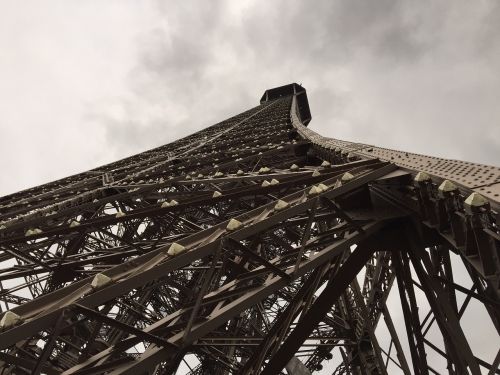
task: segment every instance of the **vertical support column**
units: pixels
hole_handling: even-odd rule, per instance
[[[396,354],[400,365],[402,370],[405,375],[411,375],[410,369],[404,353],[403,349],[396,331],[391,317],[384,300],[383,307],[383,314],[384,320],[391,336],[392,341],[396,349]]]
[[[402,253],[395,251],[393,254],[393,263],[395,267],[397,277],[397,281],[405,322],[414,371],[415,375],[429,375],[422,333],[420,329],[420,321],[418,315],[418,309],[416,303],[410,271],[402,260]]]
[[[326,313],[337,300],[350,283],[356,276],[372,254],[373,250],[360,244],[341,267],[338,272],[330,281],[306,314],[305,318],[301,320],[283,343],[277,353],[272,357],[263,371],[261,375],[273,375],[280,372],[285,366],[304,341],[321,320]]]
[[[465,336],[460,326],[458,318],[456,313],[450,305],[447,294],[440,284],[434,277],[432,263],[428,254],[422,246],[418,243],[413,231],[407,230],[407,237],[409,240],[409,254],[414,268],[420,281],[425,294],[433,312],[451,356],[453,357],[453,362],[458,371],[465,374],[469,371],[474,375],[480,375],[481,373],[477,362],[472,352]]]

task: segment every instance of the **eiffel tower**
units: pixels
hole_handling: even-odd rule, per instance
[[[439,374],[433,361],[439,358],[448,374],[499,374],[500,355],[485,359],[464,333],[462,318],[472,300],[485,310],[497,340],[500,329],[500,241],[499,220],[500,168],[427,156],[325,137],[308,128],[311,115],[305,88],[295,83],[265,91],[258,106],[177,141],[92,170],[0,198],[0,374],[329,374]],[[401,324],[395,324],[395,306],[388,301],[394,299],[402,313]]]

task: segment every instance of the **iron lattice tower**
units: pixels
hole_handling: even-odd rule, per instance
[[[310,374],[328,362],[331,374],[388,374],[388,363],[403,374],[437,374],[427,353],[439,353],[447,362],[448,374],[498,374],[500,355],[487,363],[468,342],[460,321],[471,299],[483,304],[498,334],[500,327],[499,201],[500,168],[409,153],[324,137],[307,128],[311,116],[305,89],[295,83],[266,91],[257,107],[169,144],[86,172],[0,198],[0,311],[0,374],[174,374],[181,365],[191,374]],[[391,290],[400,300],[406,329],[398,333],[386,303]],[[381,321],[387,328],[391,344],[384,349],[376,338]],[[458,261],[473,287],[459,285],[464,275],[456,275]],[[441,343],[433,342],[427,333],[431,328],[440,333]],[[466,298],[459,304],[456,293],[462,293]]]

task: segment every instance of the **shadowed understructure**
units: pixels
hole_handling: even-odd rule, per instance
[[[500,168],[391,150],[369,145],[324,137],[307,128],[311,115],[305,89],[296,83],[265,91],[260,105],[173,143],[73,176],[0,198],[0,362],[1,374],[307,374],[322,370],[327,360],[333,374],[386,374],[398,371],[404,374],[438,374],[429,352],[442,357],[448,374],[498,374],[500,352],[489,362],[470,344],[460,322],[472,299],[481,305],[494,327],[496,340],[500,331],[500,285],[499,234]],[[398,296],[404,317],[404,331],[395,328],[387,301],[391,293]],[[390,344],[384,348],[378,335],[381,324],[389,332]],[[458,262],[467,275],[457,274]],[[465,275],[473,286],[462,285]]]

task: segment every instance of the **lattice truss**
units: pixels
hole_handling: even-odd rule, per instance
[[[267,91],[261,105],[173,143],[80,174],[0,198],[0,362],[1,374],[307,374],[317,371],[327,374],[438,374],[497,374],[500,357],[486,358],[472,346],[462,328],[462,318],[472,300],[484,310],[494,330],[492,345],[497,345],[500,326],[498,201],[491,192],[487,199],[474,188],[450,178],[446,180],[440,171],[410,168],[408,152],[404,164],[376,154],[370,147],[322,137],[305,127],[310,119],[305,90],[294,84]],[[402,330],[393,323],[388,297],[396,299],[405,318]],[[489,178],[498,184],[498,168],[494,169]],[[382,330],[388,339],[380,341]],[[453,274],[460,265],[461,275]]]

